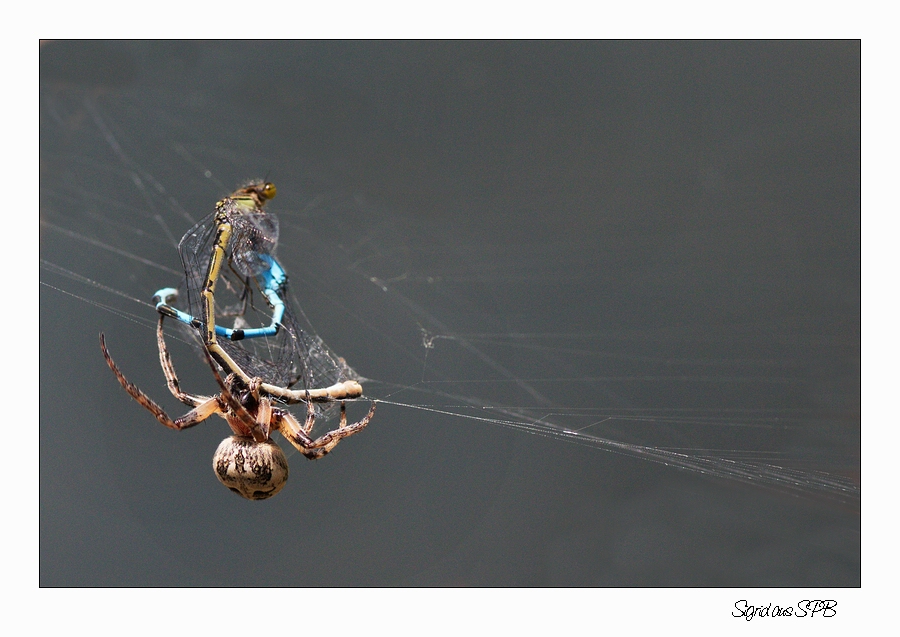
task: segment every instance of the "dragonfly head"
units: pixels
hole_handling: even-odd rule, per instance
[[[240,188],[231,195],[231,199],[240,199],[246,197],[251,198],[259,209],[263,207],[266,202],[276,196],[277,190],[274,184],[268,181],[256,180],[248,183]]]

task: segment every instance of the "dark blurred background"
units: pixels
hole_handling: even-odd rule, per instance
[[[859,479],[860,341],[860,42],[50,42],[41,45],[41,134],[40,573],[40,585],[547,585],[860,586],[860,501],[829,490],[792,493],[659,465],[632,453],[609,454],[585,437],[579,445],[490,421],[537,421],[638,445]],[[272,178],[280,191],[271,209],[282,220],[279,253],[305,316],[329,345],[367,378],[366,395],[384,400],[370,428],[315,464],[291,456],[291,478],[284,491],[268,502],[244,502],[215,482],[210,457],[228,428],[221,419],[178,434],[165,429],[124,393],[106,368],[96,342],[101,330],[124,373],[176,415],[183,408],[166,393],[153,335],[155,311],[145,303],[156,289],[178,282],[177,239],[243,179]],[[209,372],[186,344],[174,340],[173,355],[186,390],[214,392]]]

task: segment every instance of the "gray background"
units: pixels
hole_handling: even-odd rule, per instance
[[[41,259],[40,341],[40,581],[42,585],[555,585],[859,586],[860,578],[860,501],[831,490],[796,493],[665,467],[640,457],[607,452],[586,434],[574,444],[491,421],[537,421],[607,439],[859,479],[860,330],[860,43],[480,42],[123,43],[49,42],[41,47]],[[229,429],[219,418],[180,434],[164,429],[122,391],[102,360],[96,338],[101,329],[126,375],[176,415],[183,408],[167,394],[155,351],[153,291],[178,282],[177,239],[242,180],[266,174],[280,189],[271,209],[281,219],[280,255],[298,302],[319,334],[365,377],[367,397],[384,399],[370,428],[315,464],[293,455],[287,488],[269,502],[245,502],[217,484],[210,456]],[[171,349],[187,390],[213,392],[211,374],[173,330]],[[436,337],[426,350],[422,330]]]

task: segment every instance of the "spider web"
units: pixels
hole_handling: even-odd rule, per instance
[[[330,158],[306,129],[292,130],[248,122],[214,85],[193,97],[163,88],[100,92],[50,82],[42,94],[42,183],[41,188],[42,318],[66,329],[75,315],[90,314],[82,344],[68,336],[52,349],[95,355],[98,371],[79,411],[122,430],[133,422],[147,425],[104,437],[101,443],[129,455],[165,435],[104,376],[92,331],[102,329],[125,374],[172,410],[156,360],[153,327],[156,317],[148,296],[182,276],[176,246],[181,235],[245,178],[270,170],[280,194],[269,204],[280,220],[279,258],[290,276],[291,298],[303,329],[361,372],[366,397],[382,403],[368,431],[341,444],[333,454],[351,459],[370,481],[389,465],[414,502],[438,499],[465,521],[466,504],[453,505],[459,487],[472,511],[518,511],[531,474],[516,462],[523,445],[551,459],[535,493],[558,471],[598,476],[596,488],[570,479],[593,496],[573,501],[602,511],[615,504],[598,489],[621,489],[623,509],[660,492],[636,486],[712,476],[710,490],[796,511],[836,517],[821,528],[855,526],[839,512],[859,507],[858,394],[852,361],[858,336],[844,311],[793,313],[778,307],[792,290],[766,289],[771,277],[734,279],[735,268],[706,268],[727,250],[699,242],[692,230],[716,219],[710,210],[690,225],[665,229],[680,240],[676,250],[661,243],[650,220],[614,215],[622,195],[603,202],[576,202],[537,185],[531,202],[513,202],[477,189],[440,201],[410,191],[403,207],[382,196],[388,187],[353,181],[353,168],[312,160],[316,152]],[[188,391],[215,391],[202,361],[174,338],[175,367]],[[711,198],[738,191],[711,158],[701,172]],[[295,477],[280,498],[309,478],[341,468],[314,470],[292,458]],[[396,115],[412,131],[434,128],[424,109]],[[645,236],[636,247],[598,240],[603,234]],[[344,490],[327,492],[337,499],[367,493],[336,476]],[[598,206],[611,211],[604,226],[585,228]],[[203,442],[226,434],[223,426],[204,425]],[[286,133],[313,146],[309,155],[283,140]],[[549,208],[562,200],[573,205],[566,220]],[[476,487],[502,488],[507,499],[475,493]],[[593,519],[591,514],[561,507],[561,517]],[[356,156],[338,137],[333,156]],[[139,476],[145,485],[160,477],[150,465]],[[551,543],[563,564],[573,548]],[[447,488],[412,486],[418,476],[425,485],[443,479]],[[324,101],[342,102],[326,81]],[[363,452],[379,459],[375,466],[359,464]],[[755,262],[753,255],[730,254],[737,262]],[[163,438],[180,450],[195,443]],[[782,506],[782,492],[803,496]],[[611,452],[579,455],[578,446]],[[619,469],[630,485],[614,486]],[[528,176],[536,168],[525,161],[519,168]],[[351,73],[348,83],[358,88],[362,78]],[[747,538],[761,533],[745,523]],[[699,267],[677,277],[693,260]],[[594,176],[614,183],[615,174]]]

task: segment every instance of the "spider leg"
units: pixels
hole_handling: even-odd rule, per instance
[[[271,400],[267,398],[261,398],[257,412],[256,422],[266,439],[269,439],[273,411]]]
[[[299,451],[308,458],[311,451],[312,440],[305,432],[303,427],[291,413],[285,410],[278,409],[273,412],[273,424],[288,441]]]
[[[106,347],[104,336],[101,332],[100,337],[101,349],[108,365],[126,392],[142,406],[154,414],[158,421],[166,427],[177,430],[181,430],[195,425],[216,413],[222,413],[222,409],[217,397],[205,398],[197,404],[195,408],[191,410],[181,417],[173,420],[164,410],[147,395],[135,385],[128,381],[114,362]]]
[[[316,415],[315,413],[315,409],[308,390],[306,392],[307,415],[306,420],[303,426],[303,430],[305,434],[310,435],[314,424]]]
[[[368,413],[362,420],[350,425],[346,424],[345,404],[341,404],[341,419],[339,428],[331,431],[314,440],[312,440],[294,416],[286,411],[276,409],[273,413],[273,423],[287,440],[292,444],[306,457],[310,459],[318,459],[326,455],[343,439],[361,431],[368,425],[375,412],[376,403],[374,401]],[[309,423],[309,414],[307,420]]]
[[[165,342],[163,328],[164,314],[160,313],[157,329],[157,337],[160,363],[167,381],[167,385],[171,393],[180,401],[190,406],[196,406],[207,400],[207,398],[185,393],[181,390],[179,381],[177,376],[169,353]]]
[[[258,405],[256,417],[256,422],[264,435],[268,440],[270,430],[272,415],[272,402],[268,397],[260,396],[259,387],[263,382],[259,377],[252,379],[249,387],[251,394],[257,402]]]

